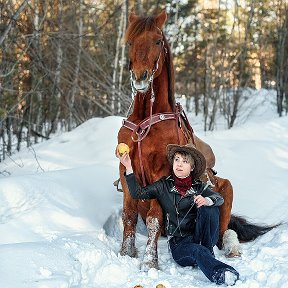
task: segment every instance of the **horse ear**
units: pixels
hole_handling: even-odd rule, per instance
[[[128,19],[129,23],[131,23],[135,21],[139,18],[134,12],[131,12],[129,15]]]
[[[163,10],[159,15],[158,14],[156,18],[155,21],[156,19],[156,24],[159,29],[162,29],[164,25],[166,22],[167,18],[167,14],[165,10]]]

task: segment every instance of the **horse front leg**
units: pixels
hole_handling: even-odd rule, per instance
[[[219,178],[221,177],[214,176],[214,183],[216,184],[213,190],[214,190],[221,194],[224,199],[224,203],[220,207],[220,231],[219,240],[217,246],[221,249],[223,249],[226,256],[229,257],[235,257],[241,255],[240,249],[240,245],[237,234],[234,230],[228,229],[228,226],[231,218],[231,214],[233,198],[233,188],[230,181],[227,179]]]
[[[122,217],[123,226],[124,226],[122,243],[120,251],[120,255],[124,256],[127,255],[131,257],[137,257],[137,250],[135,244],[135,240],[136,226],[138,217],[138,213],[137,206],[138,200],[134,200],[130,195],[129,191],[124,175],[124,170],[121,164],[120,169],[120,179],[122,188],[124,193],[124,197]]]
[[[151,200],[150,208],[147,214],[146,220],[146,224],[148,233],[148,238],[147,243],[141,268],[143,271],[147,271],[152,268],[159,269],[158,262],[157,242],[161,234],[161,230],[163,225],[163,217],[162,210],[157,200]]]

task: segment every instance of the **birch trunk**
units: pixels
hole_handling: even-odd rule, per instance
[[[285,81],[286,76],[285,73],[285,63],[287,60],[285,56],[285,52],[287,53],[286,49],[285,44],[287,40],[287,32],[285,28],[286,24],[287,18],[284,12],[280,7],[279,20],[278,34],[277,57],[277,63],[276,67],[277,71],[276,85],[277,95],[277,111],[279,116],[281,117],[284,109],[283,105],[284,99],[285,89],[286,91],[285,86],[288,85]],[[282,17],[284,17],[284,20],[282,20]]]
[[[29,0],[24,0],[26,1],[23,1],[21,5],[20,5],[18,9],[11,19],[11,20],[6,28],[0,37],[0,47],[4,41],[6,37],[9,33],[12,28],[13,24],[17,23],[16,22],[16,21],[24,9],[25,9],[29,2]]]
[[[174,44],[176,40],[177,35],[178,31],[178,13],[179,7],[179,3],[177,0],[176,5],[176,11],[174,16],[174,20],[175,30],[173,33],[173,35],[172,40],[170,44],[170,48],[173,54],[173,52]],[[177,32],[175,32],[176,30]]]
[[[208,127],[207,127],[208,125],[207,120],[208,122],[209,104],[210,93],[211,81],[209,57],[209,44],[206,48],[205,55],[205,73],[204,86],[205,84],[204,93],[203,109],[204,117],[204,131],[207,131]]]
[[[111,106],[111,110],[113,114],[116,112],[116,95],[118,94],[116,90],[117,83],[116,85],[117,79],[119,58],[119,54],[122,36],[123,30],[123,26],[125,14],[123,10],[124,4],[122,4],[121,15],[120,20],[120,24],[118,28],[118,35],[116,43],[116,48],[114,62],[114,67],[112,81],[112,93]]]
[[[55,117],[52,121],[51,128],[51,132],[56,132],[59,120],[60,112],[60,108],[61,98],[62,96],[60,87],[61,75],[63,59],[63,49],[62,45],[63,39],[63,4],[62,0],[59,0],[59,30],[57,42],[56,62],[56,66],[54,82],[53,87],[53,94],[56,101],[56,113]]]
[[[41,4],[40,5],[39,1],[35,1],[34,20],[33,41],[35,49],[37,49],[37,52],[42,62],[42,51],[40,41],[40,33],[39,35],[40,27],[40,18],[39,7]],[[42,116],[43,108],[42,94],[41,89],[36,89],[37,105],[38,103],[36,110],[37,110],[36,115],[36,122],[34,125],[33,130],[34,130],[39,133],[41,133],[41,120]],[[35,83],[36,81],[34,80],[34,85],[37,86],[41,87],[42,79],[37,79],[38,83]],[[34,136],[34,142],[38,144],[38,137],[36,132]],[[34,69],[33,75],[37,75],[37,71],[38,70]],[[40,81],[41,83],[38,82]]]
[[[137,0],[136,3],[136,10],[137,8],[136,14],[141,15],[143,14],[143,7],[142,0]]]
[[[122,38],[121,45],[121,59],[120,63],[119,80],[118,94],[117,105],[117,114],[120,114],[121,112],[121,92],[123,80],[123,74],[125,65],[126,67],[125,47],[126,47],[124,42],[123,39],[126,29],[127,25],[128,13],[128,0],[126,0],[123,5],[122,7],[123,19],[123,24],[121,38]]]
[[[232,128],[238,115],[239,106],[240,100],[242,96],[242,92],[243,88],[247,87],[248,83],[251,80],[246,78],[248,76],[245,76],[247,67],[246,69],[249,42],[251,41],[250,36],[251,35],[252,23],[255,12],[255,3],[251,0],[251,4],[245,29],[244,43],[242,44],[241,51],[242,49],[239,59],[239,83],[237,88],[233,96],[233,104],[232,111],[230,119],[230,121],[228,124],[228,129]]]
[[[75,97],[78,90],[79,92],[78,81],[80,67],[81,53],[82,45],[83,25],[83,17],[82,13],[83,7],[83,0],[79,0],[79,25],[78,32],[79,36],[78,49],[78,54],[77,54],[75,70],[74,74],[74,78],[69,106],[69,116],[68,127],[68,131],[72,130],[74,125],[73,120],[73,116],[75,101]]]

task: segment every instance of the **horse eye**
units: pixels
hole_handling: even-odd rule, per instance
[[[131,47],[132,46],[132,42],[127,42],[128,46]]]
[[[161,43],[161,39],[157,40],[155,43],[156,45],[160,45]]]

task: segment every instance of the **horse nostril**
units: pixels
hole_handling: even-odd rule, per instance
[[[133,81],[137,80],[136,79],[135,73],[131,70],[131,76]]]
[[[142,80],[145,81],[148,77],[148,71],[147,70],[143,73]]]

